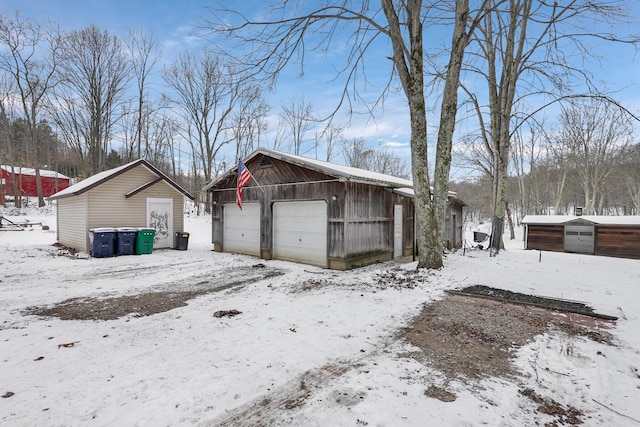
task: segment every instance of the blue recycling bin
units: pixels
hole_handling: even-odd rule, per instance
[[[137,232],[137,228],[126,227],[116,228],[117,237],[117,241],[115,251],[117,256],[124,255],[131,255],[135,254],[135,245]]]
[[[108,257],[113,257],[115,254],[116,232],[115,228],[95,228],[89,230],[91,253],[92,256],[97,258]]]

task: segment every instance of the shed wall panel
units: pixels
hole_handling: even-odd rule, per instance
[[[346,210],[346,221],[345,257],[350,257],[379,252],[386,252],[393,256],[393,217],[394,195],[381,187],[355,183],[349,185]]]
[[[564,225],[535,225],[531,224],[527,226],[527,249],[533,249],[564,252]]]
[[[640,228],[624,226],[596,226],[596,245],[595,254],[600,255],[636,259],[640,259]]]
[[[88,222],[87,215],[87,202],[88,198],[84,194],[76,197],[61,199],[57,201],[57,228],[58,242],[62,245],[69,247],[74,248],[83,252],[89,252]]]

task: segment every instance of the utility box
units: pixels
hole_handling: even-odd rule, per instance
[[[91,253],[92,256],[97,258],[108,257],[113,257],[115,253],[116,230],[113,228],[95,228],[89,230],[89,234]]]
[[[175,249],[178,250],[187,250],[188,246],[189,234],[188,232],[179,232],[175,233]]]
[[[155,235],[155,229],[145,228],[138,228],[137,232],[135,244],[135,253],[139,255],[142,254],[151,254],[153,250],[154,239]]]

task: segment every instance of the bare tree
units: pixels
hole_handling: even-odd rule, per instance
[[[109,148],[113,130],[118,117],[118,105],[124,97],[125,89],[130,77],[131,64],[120,40],[115,36],[110,36],[107,31],[101,31],[96,25],[91,25],[81,30],[75,30],[65,36],[60,57],[59,77],[61,82],[52,105],[52,114],[64,139],[77,151],[86,175],[92,175],[103,170],[106,166],[106,154]]]
[[[363,138],[354,138],[342,144],[342,152],[345,162],[349,166],[364,169],[368,169],[370,163],[370,159],[373,154],[373,149],[367,146]]]
[[[627,150],[623,157],[625,160],[624,168],[627,172],[622,180],[624,189],[628,192],[629,198],[631,205],[628,210],[629,211],[635,210],[636,214],[640,214],[640,144],[635,144]]]
[[[213,24],[214,30],[237,38],[243,45],[252,49],[246,58],[235,57],[256,74],[263,74],[274,81],[288,64],[298,60],[303,69],[307,49],[329,51],[332,41],[338,39],[341,31],[348,35],[351,49],[339,74],[345,78],[343,95],[337,103],[339,107],[345,103],[350,106],[354,99],[362,100],[362,93],[357,90],[357,78],[364,75],[365,58],[377,38],[384,37],[391,43],[391,81],[398,79],[408,103],[410,113],[412,169],[415,194],[416,222],[419,268],[442,268],[442,230],[448,194],[448,182],[451,159],[451,148],[457,109],[457,93],[462,62],[473,25],[469,26],[469,0],[456,0],[454,11],[448,10],[454,22],[452,40],[442,100],[440,126],[436,148],[436,159],[433,198],[430,189],[427,148],[427,122],[426,118],[423,25],[429,12],[436,9],[425,6],[421,0],[397,1],[381,0],[381,8],[374,7],[368,2],[345,0],[339,2],[327,1],[305,9],[306,2],[292,3],[288,1],[277,2],[271,10],[273,19],[254,21],[228,9],[221,11],[220,25]],[[391,89],[391,85],[380,89],[380,96],[372,107],[383,101]],[[239,25],[228,24],[236,17],[240,19]],[[389,57],[389,52],[381,53],[377,54]]]
[[[486,14],[474,38],[474,42],[477,46],[475,60],[470,62],[468,70],[481,76],[487,83],[487,103],[478,100],[479,94],[466,90],[476,107],[482,135],[483,144],[491,156],[491,176],[493,181],[492,254],[496,254],[503,245],[502,239],[507,202],[507,186],[511,145],[514,130],[534,113],[517,116],[518,108],[522,106],[525,99],[538,96],[540,106],[536,111],[553,102],[575,96],[602,96],[589,72],[581,66],[593,55],[586,44],[587,40],[637,42],[637,37],[621,37],[615,25],[626,17],[623,4],[619,2],[576,0],[563,3],[557,2],[541,2],[534,0],[509,0],[505,2],[492,0],[486,10]],[[578,83],[587,88],[583,93],[576,92]],[[609,24],[609,33],[603,30]],[[595,31],[593,22],[598,22]],[[487,105],[486,111],[481,105]]]
[[[586,104],[574,105],[569,108],[563,108],[560,120],[562,129],[561,136],[561,142],[567,149],[569,166],[575,171],[578,182],[583,191],[586,214],[601,214],[606,182],[610,174],[619,163],[620,157],[631,141],[632,135],[632,126],[628,117],[621,109],[599,100],[594,100]]]
[[[57,82],[55,75],[59,62],[58,55],[60,48],[60,39],[57,30],[52,27],[45,31],[40,25],[27,20],[23,21],[17,12],[13,20],[0,14],[0,45],[4,45],[6,49],[0,50],[0,69],[12,77],[21,107],[23,116],[28,126],[28,142],[32,156],[29,160],[29,165],[35,169],[38,200],[39,206],[45,206],[40,175],[40,161],[38,141],[38,125],[41,115],[44,111],[46,98]],[[43,58],[39,61],[37,53],[40,49],[44,51]]]
[[[233,111],[242,96],[245,80],[236,76],[236,71],[209,52],[196,56],[186,51],[163,73],[164,81],[173,92],[169,97],[175,106],[177,112],[182,119],[182,133],[191,146],[194,157],[194,171],[202,171],[204,182],[209,182],[213,176],[213,172],[217,167],[216,160],[221,149],[233,140],[232,127]],[[209,201],[207,198],[205,210],[210,211]],[[195,194],[200,194],[201,186],[197,186]]]
[[[262,96],[261,89],[255,85],[250,85],[241,91],[237,105],[231,119],[231,131],[235,140],[236,145],[235,156],[236,154],[235,163],[239,159],[245,157],[253,151],[256,147],[260,146],[261,137],[268,127],[266,116],[270,108]]]
[[[344,128],[343,126],[336,125],[332,123],[328,123],[322,131],[319,136],[319,137],[324,139],[325,143],[325,154],[326,152],[325,160],[329,162],[333,160],[338,143],[341,141]]]
[[[144,106],[147,95],[147,88],[148,78],[161,57],[161,51],[158,40],[154,36],[147,33],[143,30],[131,30],[129,33],[128,48],[130,53],[132,69],[135,76],[137,93],[136,124],[137,158],[141,158],[142,152],[143,129],[145,125],[144,121],[148,116],[149,109]]]
[[[563,207],[568,176],[570,171],[568,158],[567,147],[561,141],[560,130],[547,135],[545,132],[545,154],[546,158],[545,171],[549,185],[552,187],[553,195],[552,197],[554,210],[557,215],[564,211]],[[540,200],[539,196],[537,199]]]
[[[392,150],[387,147],[383,147],[376,149],[369,147],[362,138],[355,138],[349,141],[344,141],[342,147],[342,152],[346,165],[406,179],[411,179],[411,172],[408,163],[394,154]]]
[[[304,99],[298,101],[292,98],[289,105],[283,105],[280,115],[282,122],[286,127],[288,131],[288,137],[290,140],[290,150],[297,155],[303,154],[302,147],[308,140],[307,135],[317,120],[314,116],[312,104],[304,101]]]

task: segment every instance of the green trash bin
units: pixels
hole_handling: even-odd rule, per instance
[[[139,228],[136,235],[135,250],[136,255],[145,254],[151,254],[153,250],[153,246],[155,234],[155,229],[145,228]]]

